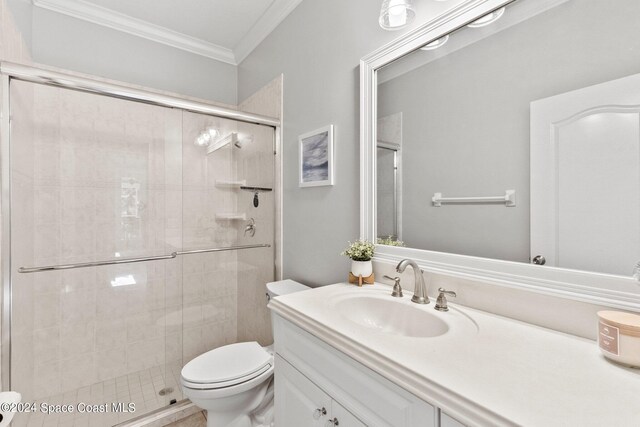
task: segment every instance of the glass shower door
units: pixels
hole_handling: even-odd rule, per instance
[[[49,422],[83,422],[82,417],[90,417],[92,424],[111,425],[167,405],[173,399],[180,399],[180,384],[174,367],[182,365],[182,310],[182,264],[181,258],[26,273],[19,272],[19,268],[150,257],[169,254],[182,248],[182,111],[60,88],[17,81],[11,81],[11,272],[12,288],[11,387],[23,394],[23,401],[62,404],[123,402],[135,404],[135,412],[108,412],[102,415],[73,413],[46,416]],[[15,425],[41,425],[43,413],[17,415]]]
[[[71,424],[113,425],[147,413],[183,399],[179,375],[184,364],[200,354],[220,346],[241,341],[256,341],[265,346],[272,343],[269,314],[265,298],[265,283],[274,280],[275,199],[274,192],[274,128],[45,85],[11,80],[11,136],[10,147],[11,205],[10,254],[11,305],[10,388],[22,393],[23,401],[53,404],[123,404],[117,412],[113,408],[105,413],[17,414],[13,425]],[[209,135],[205,145],[200,136]]]

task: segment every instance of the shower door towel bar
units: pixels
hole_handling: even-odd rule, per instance
[[[492,204],[496,203],[505,204],[506,207],[516,207],[516,190],[506,190],[505,195],[501,196],[471,197],[454,197],[446,198],[442,197],[442,193],[435,193],[432,198],[433,206],[436,207],[440,207],[444,204],[458,203],[459,204],[486,204],[490,203]]]
[[[33,267],[20,267],[18,270],[19,273],[29,273],[49,271],[64,270],[100,266],[123,264],[151,261],[173,259],[180,255],[186,255],[204,253],[218,252],[256,248],[267,248],[272,246],[269,244],[258,244],[254,245],[249,245],[225,247],[179,251],[172,252],[171,254],[157,256],[130,258],[124,258],[100,261],[82,263]]]

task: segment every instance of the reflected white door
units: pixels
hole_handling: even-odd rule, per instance
[[[397,159],[398,153],[396,149],[377,146],[376,168],[377,178],[376,185],[377,195],[376,199],[377,213],[377,236],[383,238],[391,237],[400,239],[397,224],[397,207],[398,202],[397,197]]]
[[[540,255],[546,257],[546,265],[629,276],[640,257],[640,74],[536,101],[531,103],[531,258]]]

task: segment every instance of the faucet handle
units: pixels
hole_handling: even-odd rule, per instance
[[[446,296],[455,297],[457,296],[455,292],[451,291],[448,291],[441,287],[441,288],[438,289],[439,294],[437,298],[436,304],[434,308],[439,311],[449,311]]]
[[[390,280],[394,281],[394,285],[392,293],[392,297],[403,297],[403,293],[402,288],[400,284],[400,277],[391,277],[387,275],[382,276],[389,280]]]

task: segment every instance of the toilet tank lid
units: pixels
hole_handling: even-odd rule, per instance
[[[305,290],[310,289],[309,287],[293,280],[286,279],[284,280],[276,281],[267,283],[266,287],[271,297],[273,297],[301,291]]]

